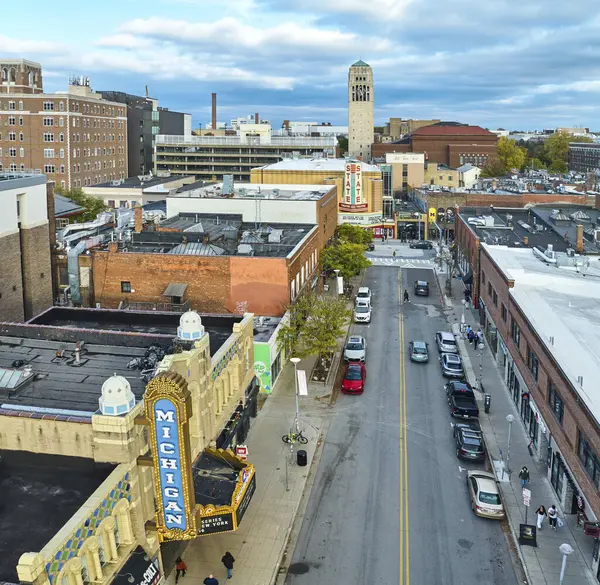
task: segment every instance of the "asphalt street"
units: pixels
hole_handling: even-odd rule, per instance
[[[512,585],[517,583],[502,524],[477,518],[472,513],[466,490],[465,464],[457,460],[452,438],[452,429],[434,342],[435,331],[447,329],[432,271],[373,265],[368,271],[364,282],[374,293],[372,321],[370,325],[354,325],[352,331],[367,339],[367,381],[364,395],[340,395],[332,409],[331,422],[286,579],[288,585],[340,584],[349,585],[410,583],[461,585],[465,583]],[[430,364],[413,364],[408,360],[407,347],[411,339],[421,339],[430,343]],[[411,283],[417,278],[430,281],[431,297],[413,299]],[[409,288],[412,303],[400,305],[400,291]]]

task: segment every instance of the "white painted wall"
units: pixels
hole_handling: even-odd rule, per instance
[[[0,219],[0,237],[15,233],[18,229],[17,206],[17,200],[20,200],[20,215],[21,227],[24,229],[29,229],[43,225],[48,224],[46,192],[46,184],[42,184],[17,188],[0,189],[0,204],[1,208]]]

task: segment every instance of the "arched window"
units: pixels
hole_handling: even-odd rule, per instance
[[[15,82],[16,80],[16,72],[14,68],[11,68],[10,70],[10,74],[9,81],[11,82]]]
[[[64,174],[65,172],[65,167],[66,166],[62,165],[60,167],[60,174]]]
[[[60,111],[64,111],[64,103],[62,100],[59,104],[59,109]]]
[[[8,70],[6,67],[2,69],[2,81],[4,82],[8,80]]]
[[[23,171],[25,170],[25,166],[22,162],[20,165],[20,170]]]
[[[31,86],[32,84],[32,83],[33,77],[32,79],[32,74],[30,71],[28,74],[28,85]]]

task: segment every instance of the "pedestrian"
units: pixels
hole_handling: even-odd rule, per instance
[[[180,576],[185,577],[187,569],[187,565],[186,564],[181,557],[177,557],[176,562],[176,575],[175,582],[178,583]]]
[[[406,290],[405,288],[403,297],[404,303],[409,302],[409,294],[407,288]]]
[[[546,508],[542,505],[541,504],[537,510],[536,509],[537,521],[537,526],[538,530],[542,530],[542,528],[543,522],[547,515]]]
[[[547,514],[549,521],[550,526],[556,530],[557,519],[558,515],[557,510],[555,505],[553,504],[548,510]]]
[[[467,337],[469,344],[472,343],[475,338],[475,334],[471,327],[469,326],[468,330]]]
[[[393,257],[396,257],[396,251],[394,248],[393,253]]]
[[[469,341],[470,341],[471,327],[470,325],[467,325],[465,331],[466,336]]]
[[[219,583],[217,579],[215,578],[213,574],[211,574],[206,578],[204,579],[203,584],[206,585],[219,585]]]
[[[232,579],[232,573],[233,567],[235,560],[232,554],[228,551],[227,551],[221,560],[227,570],[227,575],[228,579]]]
[[[523,466],[520,471],[518,478],[522,480],[521,481],[522,488],[525,488],[530,479],[530,477],[528,469],[526,466]]]
[[[482,329],[478,329],[477,334],[476,333],[478,343],[483,343],[483,337],[484,339],[483,332],[480,330]]]

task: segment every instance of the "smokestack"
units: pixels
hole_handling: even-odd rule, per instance
[[[134,208],[134,232],[139,233],[143,231],[143,212],[142,207],[139,205]]]
[[[577,253],[581,254],[583,251],[584,246],[583,235],[583,225],[579,224],[576,227],[576,249]]]
[[[284,128],[289,131],[290,125],[290,121],[288,120],[284,120],[283,123]]]
[[[217,95],[216,93],[212,93],[212,120],[211,122],[212,130],[216,130],[217,126]]]
[[[259,120],[259,113],[255,113],[255,124],[259,124],[260,123]]]

